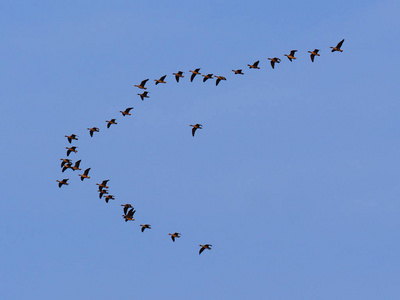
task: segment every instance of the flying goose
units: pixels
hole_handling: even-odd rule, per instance
[[[314,63],[314,57],[316,56],[320,56],[320,54],[318,54],[319,50],[320,49],[316,49],[313,51],[308,51],[308,53],[312,53],[310,55],[312,63],[313,61]]]
[[[93,137],[93,132],[99,132],[99,128],[95,127],[91,127],[93,128],[87,128],[88,131],[89,129],[90,136]]]
[[[181,234],[176,232],[172,234],[170,232],[169,235],[171,235],[171,238],[173,242],[175,242],[175,238],[180,238],[181,236],[180,237]]]
[[[329,47],[332,48],[331,52],[340,51],[338,52],[343,52],[343,49],[342,51],[341,47],[344,41],[344,39],[342,40],[334,47]]]
[[[70,144],[72,141],[73,140],[78,140],[77,136],[78,138],[78,136],[74,134],[72,134],[69,136],[65,135],[65,137],[67,137]]]
[[[110,119],[112,120],[107,121],[109,120],[104,121],[108,123],[107,126],[107,128],[110,128],[111,124],[117,124],[116,121],[116,119]]]
[[[297,50],[296,50],[291,50],[290,54],[289,55],[285,54],[283,55],[285,56],[291,61],[294,59],[296,59],[295,55],[294,57],[296,51],[297,53]]]
[[[141,85],[134,85],[134,86],[139,88],[142,89],[147,89],[145,86],[146,82],[150,79],[145,79],[147,80],[143,80],[140,84]]]
[[[95,184],[99,186],[99,190],[102,190],[103,188],[107,188],[106,189],[110,187],[107,186],[107,182],[110,180],[103,180],[101,184],[97,183]]]
[[[66,147],[67,151],[67,155],[68,157],[71,152],[77,153],[76,147],[77,148],[76,146],[71,146],[73,147]]]
[[[258,67],[259,61],[257,61],[253,63],[253,65],[248,64],[249,68],[251,69],[255,68],[253,69],[261,69]]]
[[[143,102],[144,98],[149,98],[148,93],[149,92],[145,91],[141,94],[138,93],[137,96],[138,94]]]
[[[200,75],[202,74],[198,71],[202,68],[198,68],[196,69],[194,71],[190,70],[188,71],[194,74],[191,75],[190,81],[192,82],[196,75]]]
[[[216,87],[218,85],[221,80],[225,80],[227,79],[223,76],[213,76],[218,79],[216,81]]]
[[[237,69],[239,70],[232,70],[235,74],[239,74],[244,75],[244,72],[243,74],[242,69]]]
[[[124,111],[119,111],[121,112],[123,116],[130,115],[131,115],[130,112],[131,109],[132,111],[133,107],[129,107],[131,108],[126,108],[126,110]]]
[[[201,75],[205,78],[203,78],[203,82],[204,82],[209,79],[212,79],[213,78],[213,74],[209,74],[205,75]]]
[[[192,130],[192,135],[194,138],[195,133],[197,129],[202,129],[202,125],[200,124],[197,124],[193,125],[189,125],[193,127]]]
[[[281,59],[280,59],[276,57],[272,58],[267,58],[272,61],[270,62],[273,69],[274,69],[274,68],[275,63],[280,63]]]
[[[147,224],[142,225],[141,223],[140,226],[142,226],[141,231],[141,232],[145,232],[144,231],[146,228],[151,229],[151,225]]]
[[[173,73],[174,76],[175,74],[176,81],[179,82],[179,78],[181,77],[182,79],[184,77],[183,74],[185,72],[179,71],[177,73]]]
[[[211,246],[213,245],[209,244],[206,244],[204,245],[198,245],[202,248],[199,250],[199,255],[206,249],[207,249],[211,250]]]
[[[167,75],[165,75],[163,76],[159,79],[154,79],[155,82],[156,80],[155,85],[156,85],[160,83],[165,83],[167,82],[163,80],[165,79]]]
[[[84,173],[85,174],[77,174],[81,177],[81,181],[82,181],[86,178],[88,179],[91,177],[89,176],[88,175],[88,174],[91,168],[89,168],[85,170]]]
[[[57,180],[55,181],[59,182],[58,187],[59,185],[59,189],[60,187],[61,189],[62,185],[68,185],[70,184],[66,182],[70,179],[68,178],[66,179],[60,180],[62,181]]]
[[[134,207],[130,204],[122,204],[121,206],[125,207],[124,208],[124,215],[126,215],[128,211],[128,208],[132,208]]]

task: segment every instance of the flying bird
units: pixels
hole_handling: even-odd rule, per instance
[[[99,128],[95,127],[91,127],[93,128],[87,128],[88,131],[89,129],[90,136],[93,137],[93,132],[99,132]]]
[[[209,74],[205,75],[201,75],[205,78],[203,78],[203,82],[204,82],[209,79],[212,79],[213,78],[213,74]]]
[[[261,69],[258,67],[259,61],[257,61],[253,63],[253,65],[248,64],[249,68],[252,69]]]
[[[206,249],[207,249],[211,250],[211,246],[213,245],[209,244],[206,244],[204,245],[198,245],[201,247],[199,251],[199,255]]]
[[[129,208],[133,208],[134,207],[130,204],[122,204],[121,206],[125,207],[124,208],[124,215],[126,215],[128,211]]]
[[[181,234],[176,232],[172,234],[170,232],[169,235],[171,235],[171,238],[173,242],[175,242],[175,238],[180,238],[181,236]]]
[[[74,166],[72,166],[72,169],[73,171],[78,170],[82,170],[79,168],[81,160],[79,160],[75,162]]]
[[[227,79],[223,76],[213,76],[218,79],[216,81],[216,87],[218,85],[221,80],[225,80]]]
[[[67,151],[67,155],[68,157],[71,152],[77,153],[76,147],[77,148],[76,146],[71,146],[73,147],[66,147]]]
[[[104,121],[108,123],[107,126],[107,128],[110,128],[111,124],[117,124],[116,121],[116,119],[110,119],[112,120],[107,121],[109,120]]]
[[[101,184],[97,183],[95,184],[99,186],[99,190],[102,190],[103,188],[107,188],[106,189],[110,187],[107,186],[107,182],[110,180],[103,180]]]
[[[78,140],[77,136],[78,138],[78,136],[74,134],[72,134],[69,136],[65,135],[65,138],[66,136],[70,144],[72,141],[73,140]]]
[[[106,195],[105,198],[105,202],[108,203],[110,199],[111,200],[115,200],[114,196],[112,195]]]
[[[104,194],[108,194],[108,190],[104,189],[100,189],[98,190],[99,194],[99,199],[101,199]]]
[[[192,130],[192,135],[194,138],[195,133],[197,129],[202,129],[202,125],[200,124],[197,124],[193,125],[189,125],[193,127]]]
[[[121,112],[123,116],[130,115],[131,115],[130,112],[131,109],[132,111],[133,107],[129,107],[131,108],[126,108],[126,110],[124,111],[119,111]]]
[[[138,93],[137,96],[138,94],[143,102],[144,98],[149,98],[148,93],[149,92],[145,91],[141,94]]]
[[[285,54],[283,55],[285,56],[292,62],[293,59],[297,59],[296,58],[294,55],[296,54],[294,53],[298,51],[296,50],[291,50],[290,54],[289,55]]]
[[[343,49],[342,51],[341,47],[344,41],[344,39],[342,40],[334,47],[329,47],[332,48],[331,52],[340,51],[338,52],[343,52]]]
[[[165,79],[167,75],[165,75],[163,76],[159,79],[154,79],[155,82],[156,80],[155,85],[156,85],[160,83],[165,83],[167,82],[163,80]]]
[[[55,180],[60,184],[58,184],[59,188],[61,188],[63,184],[64,185],[68,185],[70,184],[66,182],[70,179],[68,178],[66,179],[64,179],[60,181],[59,180]]]
[[[239,70],[232,70],[235,74],[239,74],[244,75],[244,72],[243,74],[242,69],[237,69]]]
[[[196,69],[194,71],[190,70],[188,71],[194,74],[191,75],[190,81],[192,82],[196,75],[200,75],[202,74],[198,71],[202,68],[198,68]]]
[[[179,81],[180,76],[182,79],[184,77],[183,74],[185,72],[179,71],[177,73],[173,73],[174,76],[175,74],[175,78],[178,83]]]
[[[139,84],[141,85],[134,85],[134,86],[139,88],[142,89],[147,89],[145,86],[146,82],[150,79],[146,79],[144,80]]]
[[[140,226],[142,226],[141,231],[141,232],[145,232],[144,231],[146,228],[151,229],[151,225],[147,224],[142,225],[141,223]]]
[[[64,165],[62,169],[62,173],[63,172],[67,169],[69,169],[67,168],[73,169],[72,162],[69,162],[65,164]]]
[[[136,211],[136,210],[133,209],[135,208],[131,208],[128,212],[127,214],[123,215],[123,217],[125,220],[125,222],[130,221],[134,221],[135,219],[134,220],[133,216]]]
[[[270,62],[273,69],[274,69],[275,63],[280,63],[281,59],[276,57],[272,58],[267,58],[272,61]]]
[[[88,175],[91,168],[89,168],[85,170],[84,173],[85,174],[77,174],[81,177],[81,181],[82,181],[86,178],[88,179],[91,177],[89,176]]]
[[[314,57],[316,56],[320,56],[320,54],[318,54],[319,50],[320,49],[316,49],[313,51],[308,51],[308,53],[312,53],[310,55],[312,63],[313,61],[314,63]]]
[[[65,164],[71,163],[73,162],[69,159],[61,159],[63,158],[59,159],[62,160],[61,164],[61,168],[63,168]]]

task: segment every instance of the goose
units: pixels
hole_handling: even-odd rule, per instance
[[[163,80],[165,79],[167,75],[165,75],[163,76],[159,79],[154,79],[155,82],[156,80],[155,85],[156,85],[160,83],[165,83],[167,82]]]
[[[212,79],[213,78],[213,74],[209,74],[205,75],[201,75],[205,78],[203,78],[203,82],[204,82],[209,79]]]
[[[146,90],[145,92],[144,92],[141,94],[138,93],[137,96],[138,94],[143,102],[144,98],[149,98],[148,93]]]
[[[77,170],[81,170],[79,167],[81,160],[79,160],[75,162],[74,166],[72,166],[72,170],[74,171]]]
[[[107,188],[106,189],[110,187],[107,186],[107,182],[110,180],[103,180],[101,184],[97,183],[95,184],[99,186],[99,190],[102,190],[103,188]]]
[[[107,126],[107,128],[110,128],[111,124],[117,124],[116,121],[116,119],[110,119],[112,120],[107,121],[109,120],[104,121],[108,123]]]
[[[188,71],[194,74],[191,75],[190,81],[192,82],[196,75],[200,75],[202,74],[198,71],[202,68],[198,68],[196,69],[194,71],[190,70]]]
[[[297,53],[297,50],[296,50],[291,50],[290,54],[289,55],[285,54],[283,55],[285,56],[291,61],[294,59],[296,59],[295,55],[294,57],[296,51]]]
[[[98,190],[99,194],[99,199],[101,199],[104,194],[108,194],[108,190],[104,189],[100,189]]]
[[[61,188],[63,184],[64,185],[68,185],[70,184],[66,182],[70,179],[68,178],[66,179],[64,179],[60,181],[59,180],[55,180],[60,184],[58,184],[59,188]]]
[[[77,136],[78,138],[78,136],[74,134],[72,134],[69,136],[65,135],[65,137],[67,137],[70,144],[72,141],[73,140],[78,140]]]
[[[180,237],[181,234],[176,232],[172,234],[170,232],[169,235],[171,235],[171,238],[173,242],[175,242],[175,238],[180,238],[181,236]]]
[[[115,200],[115,197],[112,195],[106,195],[105,198],[105,202],[108,203],[110,199],[111,200]]]
[[[67,168],[73,169],[72,162],[71,162],[64,164],[64,165],[62,169],[62,173],[63,172],[67,169],[69,169]]]
[[[68,157],[71,152],[77,153],[76,147],[77,148],[76,146],[71,146],[73,147],[66,147],[67,151],[67,155]]]
[[[139,88],[142,89],[147,89],[145,86],[146,82],[150,79],[146,79],[144,80],[139,84],[141,85],[134,85],[134,86]]]
[[[342,51],[341,47],[344,41],[344,39],[342,40],[334,47],[329,47],[332,48],[331,52],[340,51],[338,52],[343,52],[343,49]]]
[[[136,211],[136,210],[133,209],[135,208],[131,208],[128,212],[127,214],[123,215],[123,217],[125,220],[125,222],[130,221],[134,221],[135,219],[134,220],[133,216]]]
[[[134,207],[130,204],[122,204],[121,206],[125,207],[124,208],[124,215],[126,215],[128,211],[128,208],[132,208]]]
[[[244,75],[244,72],[243,74],[242,69],[237,69],[239,70],[232,70],[235,74],[239,74]]]
[[[202,248],[199,250],[199,255],[206,249],[207,249],[211,250],[211,246],[213,245],[209,244],[206,244],[204,245],[198,245]]]
[[[130,115],[131,115],[130,112],[131,109],[132,111],[133,107],[129,107],[128,109],[127,107],[125,111],[119,111],[121,112],[123,116]]]
[[[85,174],[77,174],[81,177],[81,181],[82,181],[86,178],[88,179],[91,177],[89,176],[88,175],[88,174],[91,168],[89,168],[85,170],[84,173]]]
[[[216,81],[216,87],[218,85],[221,80],[225,80],[227,79],[223,76],[213,76],[218,79]]]
[[[174,76],[175,74],[176,81],[179,82],[179,78],[182,77],[183,78],[184,77],[183,74],[185,72],[179,71],[177,73],[173,73]]]
[[[249,68],[252,69],[261,69],[258,67],[259,61],[257,61],[253,63],[253,65],[248,64]]]
[[[267,58],[272,61],[270,62],[273,69],[274,69],[274,68],[275,63],[280,63],[281,59],[280,59],[276,57],[272,58]]]
[[[89,129],[90,136],[93,137],[93,132],[99,132],[99,128],[95,127],[91,127],[93,128],[87,128],[88,131]]]
[[[62,169],[64,165],[68,163],[72,163],[73,162],[69,159],[61,159],[63,158],[59,159],[63,161],[61,163],[61,167]]]
[[[308,53],[312,53],[310,55],[312,63],[313,61],[314,63],[314,57],[316,56],[320,56],[320,54],[318,54],[319,50],[320,49],[316,49],[313,51],[308,51]]]
[[[145,232],[144,231],[146,228],[151,229],[151,225],[147,224],[142,225],[141,223],[140,226],[142,226],[141,231],[141,232]]]
[[[195,133],[197,129],[202,129],[202,125],[200,124],[197,124],[193,125],[189,125],[193,127],[192,130],[192,135],[194,138]]]

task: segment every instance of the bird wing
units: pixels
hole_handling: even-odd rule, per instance
[[[197,129],[198,128],[194,127],[192,129],[192,136],[196,135],[195,134],[195,132]]]
[[[145,228],[145,226],[142,226],[141,231],[142,232],[144,232]]]
[[[178,72],[175,76],[176,81],[179,82],[179,79]]]
[[[63,183],[61,182],[63,181],[59,181],[59,184],[58,185],[60,189]]]
[[[76,161],[74,166],[77,168],[79,168],[79,167],[81,160],[77,160],[79,161]]]
[[[253,64],[256,68],[258,66],[259,62],[260,61],[257,61]]]
[[[203,252],[205,248],[204,247],[201,247],[200,251],[199,249],[199,255]]]
[[[102,185],[106,185],[107,184],[109,180],[103,180]]]
[[[344,41],[344,39],[342,40],[337,44],[336,48],[340,49]]]
[[[125,113],[129,113],[131,109],[132,111],[133,107],[129,107],[131,108],[127,108],[125,111]]]
[[[146,83],[149,79],[145,79],[147,80],[143,80],[140,85],[140,86],[144,87]]]
[[[290,56],[294,56],[295,54],[296,51],[297,53],[297,50],[293,50],[290,52]]]
[[[89,168],[84,171],[84,175],[86,175],[87,176],[91,168]]]
[[[67,156],[69,156],[69,155],[72,151],[73,150],[69,149],[67,151]]]
[[[124,208],[124,214],[127,215],[128,208],[126,205]]]
[[[165,80],[163,79],[165,79],[167,75],[165,75],[161,77],[160,80],[163,81]]]
[[[270,62],[273,69],[274,69],[275,60],[274,62],[274,60],[270,60],[272,61]]]
[[[311,57],[311,61],[314,62],[314,58],[315,56],[312,52],[310,56]]]
[[[216,87],[218,85],[221,80],[219,77],[216,81]]]
[[[73,142],[72,141],[71,137],[68,137],[68,138],[69,143]]]
[[[107,128],[110,128],[111,124],[110,120],[109,122],[108,120]]]
[[[201,68],[197,68],[196,70],[195,68],[195,72],[199,72]]]
[[[194,72],[191,76],[191,80],[190,78],[191,82],[192,82],[196,75]]]
[[[171,235],[171,238],[174,243],[175,241],[175,236]]]

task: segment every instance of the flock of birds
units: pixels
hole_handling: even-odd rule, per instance
[[[104,180],[100,183],[96,183],[100,199],[104,198],[105,202],[107,203],[111,200],[115,200],[114,196],[110,194],[107,185],[109,180]],[[191,83],[197,75],[203,76],[203,83],[209,79],[216,78],[216,87],[223,80],[227,79],[223,76],[217,76],[210,73],[205,75],[200,73],[200,68],[198,68],[193,71],[189,70],[192,74],[190,78]],[[74,163],[69,158],[61,158],[61,164],[62,172],[64,172],[68,169],[72,169],[72,171],[81,170],[80,166],[81,160],[79,160]],[[120,205],[123,206],[123,214],[122,216],[125,222],[136,220],[133,217],[136,211],[130,203]],[[334,47],[331,46],[331,52],[344,52],[341,48],[344,41],[343,39]],[[86,168],[83,174],[78,174],[82,182],[85,179],[90,179],[89,172],[92,168]],[[289,54],[284,54],[291,62],[296,59],[295,54],[298,50],[291,50]],[[311,61],[314,62],[315,56],[320,56],[319,49],[315,49],[312,51],[308,51],[310,54]],[[277,57],[269,58],[271,66],[274,70],[276,63],[280,63],[281,59]],[[66,135],[65,136],[70,144],[79,138],[76,134]],[[64,185],[69,185],[68,181],[69,177],[61,180],[56,180],[60,189]],[[211,244],[200,244],[199,255],[206,249],[211,250]],[[193,125],[191,123],[192,131],[192,136],[195,136],[196,129],[202,129],[202,125],[197,123]],[[77,146],[66,147],[67,151],[67,157],[72,153],[77,153]],[[177,82],[182,78],[184,78],[184,72],[178,71],[177,73],[173,73]],[[131,115],[130,111],[134,108],[130,107],[120,112],[123,117]],[[175,239],[181,237],[181,233],[176,232],[167,234],[171,236],[172,241],[175,242]],[[138,85],[133,85],[141,89],[146,90],[145,85],[149,79],[145,79]],[[94,132],[98,132],[101,130],[97,127],[90,128],[87,128],[91,137],[93,137]],[[252,64],[248,64],[249,69],[260,69],[258,60]],[[154,79],[156,85],[162,83],[166,83],[165,79],[167,75],[165,75],[158,79]],[[118,124],[115,119],[107,120],[106,121],[108,129],[112,125]],[[147,229],[151,229],[151,224],[140,224],[142,233]],[[149,98],[147,90],[140,94],[138,94],[143,101],[145,98]],[[241,69],[231,70],[236,74],[244,75]]]

